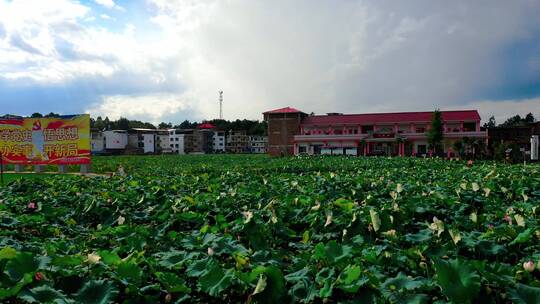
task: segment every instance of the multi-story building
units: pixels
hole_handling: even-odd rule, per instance
[[[201,124],[195,129],[173,129],[169,130],[169,145],[173,153],[178,154],[205,154],[213,152],[213,139],[214,133],[212,124]]]
[[[207,122],[205,122],[197,126],[193,133],[194,137],[194,151],[192,152],[199,153],[207,154],[213,152],[213,138],[214,134],[215,126]]]
[[[230,130],[227,135],[226,144],[226,151],[229,153],[245,153],[249,152],[249,148],[248,144],[249,138],[245,131],[241,130],[241,131]]]
[[[224,131],[215,131],[213,135],[213,151],[219,153],[224,153],[226,149],[226,140],[225,142],[226,136],[226,132]]]
[[[170,131],[170,143],[173,153],[178,154],[187,154],[194,153],[198,152],[196,148],[196,130],[192,129],[176,129]]]
[[[160,153],[169,154],[167,153],[172,153],[172,147],[171,149],[170,144],[169,131],[167,130],[159,129],[154,131],[156,131],[156,144],[157,152]]]
[[[117,154],[120,153],[124,153],[128,143],[128,134],[126,130],[108,130],[102,132],[105,145],[105,151],[111,153]]]
[[[417,112],[353,114],[329,113],[325,115],[308,115],[296,109],[288,107],[263,113],[268,124],[269,144],[269,153],[273,155],[308,154],[370,155],[383,155],[394,156],[427,155],[428,151],[427,132],[430,128],[433,112]],[[480,116],[476,110],[466,110],[464,111],[441,111],[443,126],[443,151],[449,155],[455,154],[452,150],[453,142],[467,137],[473,139],[487,140],[487,131],[480,131]]]
[[[267,152],[268,138],[267,136],[255,135],[250,135],[248,141],[249,151],[250,153],[263,154]]]
[[[128,143],[126,149],[126,153],[133,154],[138,154],[157,153],[157,133],[155,129],[133,128],[128,131]]]
[[[290,107],[264,112],[264,119],[268,124],[268,153],[275,156],[282,155],[293,155],[295,152],[295,146],[294,137],[296,134],[300,134],[300,126],[302,121],[307,115],[305,112]]]

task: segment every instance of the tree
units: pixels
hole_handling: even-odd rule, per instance
[[[116,129],[121,130],[128,130],[130,128],[129,124],[129,120],[125,118],[122,117],[117,120],[115,126],[116,124]]]
[[[457,155],[457,156],[461,157],[463,148],[463,142],[461,140],[457,140],[452,144],[452,148]]]
[[[491,128],[496,127],[496,121],[494,117],[495,116],[491,116],[488,121],[488,122],[484,124],[484,127],[487,128]]]
[[[197,123],[192,123],[188,120],[184,120],[179,126],[175,126],[175,128],[186,129],[192,129],[196,127],[197,125]]]
[[[56,113],[52,112],[48,113],[50,114],[45,115],[45,117],[60,117],[60,115]]]
[[[168,122],[170,123],[161,122],[158,126],[158,129],[171,129],[172,127],[172,123]]]
[[[433,112],[433,113],[430,131],[429,129],[428,133],[428,143],[430,147],[435,153],[436,155],[439,151],[441,141],[442,143],[443,137],[443,129],[441,113],[438,109]]]
[[[514,116],[509,118],[503,123],[499,126],[505,127],[508,127],[519,126],[523,124],[523,120],[520,115],[516,115]]]
[[[41,118],[44,116],[40,113],[36,112],[37,113],[34,113],[29,117],[34,118]]]
[[[528,123],[532,123],[536,121],[536,120],[533,114],[532,113],[528,113],[524,119],[524,122]]]

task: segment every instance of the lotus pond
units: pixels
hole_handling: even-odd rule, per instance
[[[93,161],[93,171],[104,173],[115,171],[122,165],[125,175],[74,178],[60,175],[37,179],[18,179],[0,187],[0,302],[7,303],[334,303],[540,303],[540,165],[510,165],[488,162],[467,166],[465,162],[404,158],[269,158],[265,156],[162,156],[96,157]]]

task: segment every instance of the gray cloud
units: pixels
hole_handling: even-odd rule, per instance
[[[214,90],[224,88],[228,110],[258,118],[263,110],[289,105],[296,106],[306,111],[325,112],[335,110],[350,112],[360,112],[432,109],[436,107],[460,105],[465,106],[476,99],[480,93],[504,81],[504,65],[508,58],[502,56],[503,51],[514,43],[528,39],[540,39],[535,31],[539,24],[540,3],[531,1],[518,3],[503,1],[476,2],[464,1],[338,1],[330,3],[321,1],[223,2],[211,2],[210,6],[200,8],[208,12],[208,18],[199,19],[200,23],[193,31],[179,31],[178,35],[193,45],[191,56],[197,58],[194,63],[180,63],[180,70],[191,76],[185,79],[186,87],[212,90],[204,99],[215,98]],[[176,6],[170,5],[162,12],[176,19],[178,28],[184,23],[185,4]],[[214,71],[220,75],[197,76],[204,70]],[[534,68],[537,56],[530,61]]]
[[[3,39],[6,35],[6,31],[4,26],[0,21],[0,39]]]
[[[29,43],[18,33],[12,33],[10,36],[10,42],[12,46],[20,49],[26,52],[36,55],[43,55],[42,51],[33,46]]]

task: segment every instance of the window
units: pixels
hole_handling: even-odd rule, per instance
[[[427,146],[425,145],[420,145],[416,146],[418,147],[418,154],[427,154]]]
[[[373,126],[362,126],[361,129],[363,134],[369,133],[373,132],[373,128],[374,130]]]
[[[468,122],[463,124],[463,131],[466,132],[471,132],[476,131],[476,123],[472,122]]]
[[[425,133],[425,128],[423,127],[416,127],[416,133]]]
[[[340,135],[343,134],[343,130],[341,129],[334,129],[334,134]]]

